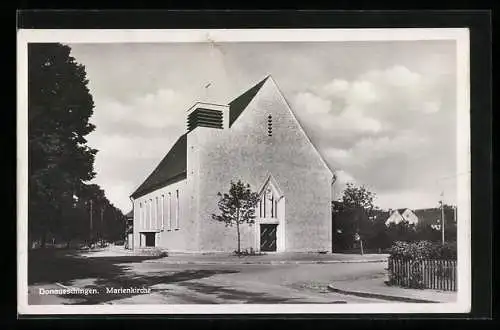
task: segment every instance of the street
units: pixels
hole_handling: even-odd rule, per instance
[[[60,256],[50,261],[32,257],[29,267],[29,304],[242,304],[259,304],[342,303],[379,303],[388,301],[369,298],[364,298],[329,292],[326,286],[333,281],[347,281],[355,279],[379,277],[382,282],[385,264],[380,262],[323,264],[226,264],[222,265],[206,264],[170,264],[157,260],[134,256],[127,257],[85,258],[74,256]],[[97,294],[40,294],[52,290],[96,288]],[[150,289],[148,293],[130,293],[130,288],[141,289]]]

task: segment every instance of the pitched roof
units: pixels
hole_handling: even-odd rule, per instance
[[[135,191],[130,197],[135,198],[142,196],[159,188],[186,178],[187,168],[187,133],[184,133],[177,141],[171,149],[151,174]],[[258,92],[268,78],[269,78],[269,74],[264,79],[248,90],[229,103],[229,125],[230,127],[241,114]]]
[[[269,77],[269,75],[264,78],[264,79],[248,90],[229,103],[229,127],[231,127],[234,122],[241,114],[258,92],[265,82]]]
[[[187,133],[184,133],[177,141],[160,163],[144,182],[135,190],[131,197],[136,198],[142,196],[159,188],[179,181],[185,179],[187,175]],[[256,95],[270,76],[269,74],[261,81],[252,87],[229,103],[229,128],[246,108]]]
[[[429,208],[425,209],[419,209],[414,211],[415,215],[419,218],[419,223],[426,225],[429,225],[436,224],[441,217],[441,210],[438,208]]]
[[[187,170],[187,133],[185,133],[177,140],[171,149],[145,181],[141,184],[131,196],[131,197],[136,198],[146,194],[166,185],[185,179]]]

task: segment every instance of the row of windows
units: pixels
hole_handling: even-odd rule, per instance
[[[139,217],[140,227],[144,229],[156,229],[158,228],[170,230],[174,229],[179,230],[180,207],[179,190],[176,190],[174,195],[170,192],[146,201],[139,203]]]

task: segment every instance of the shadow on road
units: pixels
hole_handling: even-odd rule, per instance
[[[288,298],[273,296],[264,292],[252,292],[239,290],[216,285],[209,285],[201,283],[186,282],[180,284],[180,285],[201,293],[211,295],[224,300],[228,303],[235,301],[239,303],[254,304],[275,304],[279,303],[294,304],[306,303],[304,301],[298,298]]]
[[[28,252],[28,285],[43,284],[58,282],[64,284],[77,279],[98,278],[108,278],[121,275],[125,272],[127,263],[133,263],[156,258],[145,256],[123,256],[115,257],[87,258],[79,256],[79,251],[73,250],[39,249]]]
[[[84,287],[100,287],[100,294],[92,295],[64,295],[73,300],[78,304],[98,304],[131,296],[136,294],[106,294],[106,288],[147,288],[157,284],[167,284],[208,277],[218,274],[235,273],[239,271],[229,270],[189,270],[168,273],[158,272],[138,275],[128,271],[131,263],[138,263],[156,257],[130,256],[87,258],[79,256],[78,251],[50,250],[30,251],[28,258],[28,285],[61,283],[70,287],[74,280],[96,279],[93,284]]]

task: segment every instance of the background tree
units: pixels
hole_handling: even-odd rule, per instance
[[[98,184],[88,184],[82,185],[80,193],[79,204],[78,208],[83,219],[85,229],[80,231],[83,234],[79,237],[92,243],[98,240],[102,242],[107,241],[123,240],[125,233],[125,217],[122,212],[111,203],[107,198],[103,189]],[[92,231],[90,225],[90,212],[92,212]],[[92,202],[92,207],[89,206]]]
[[[342,226],[344,228],[337,228],[337,234],[339,229],[342,231],[343,239],[355,243],[354,238],[359,235],[359,245],[362,254],[363,252],[363,241],[373,235],[373,229],[374,211],[378,209],[374,205],[375,194],[362,185],[358,187],[351,183],[347,183],[346,187],[343,192],[340,202],[342,205],[342,210],[336,214],[337,222],[338,223],[337,227]]]
[[[358,187],[351,183],[347,183],[346,187],[342,194],[341,200],[346,208],[355,209],[371,210],[375,209],[374,202],[375,197],[376,197],[375,193],[371,192],[363,185]]]
[[[71,49],[67,46],[60,44],[33,43],[28,45],[28,109],[29,189],[29,230],[30,240],[40,239],[43,247],[48,233],[58,237],[70,236],[73,218],[71,213],[75,204],[75,196],[85,182],[91,180],[95,175],[93,168],[94,157],[97,151],[87,146],[85,136],[94,130],[94,126],[89,122],[94,106],[92,97],[87,86],[88,82],[84,66],[75,62],[75,60],[70,54]]]
[[[255,210],[258,200],[258,194],[250,189],[250,185],[239,180],[236,183],[231,180],[229,192],[223,194],[220,192],[217,194],[219,198],[218,205],[220,211],[220,215],[212,214],[212,219],[216,221],[223,222],[227,226],[231,226],[235,225],[237,230],[237,254],[241,255],[241,245],[240,226],[243,224],[253,224],[255,220]]]
[[[448,242],[455,242],[456,244],[457,234],[457,228],[456,209],[455,211],[456,207],[457,206],[453,205],[444,204],[443,207],[445,219],[445,241]]]

